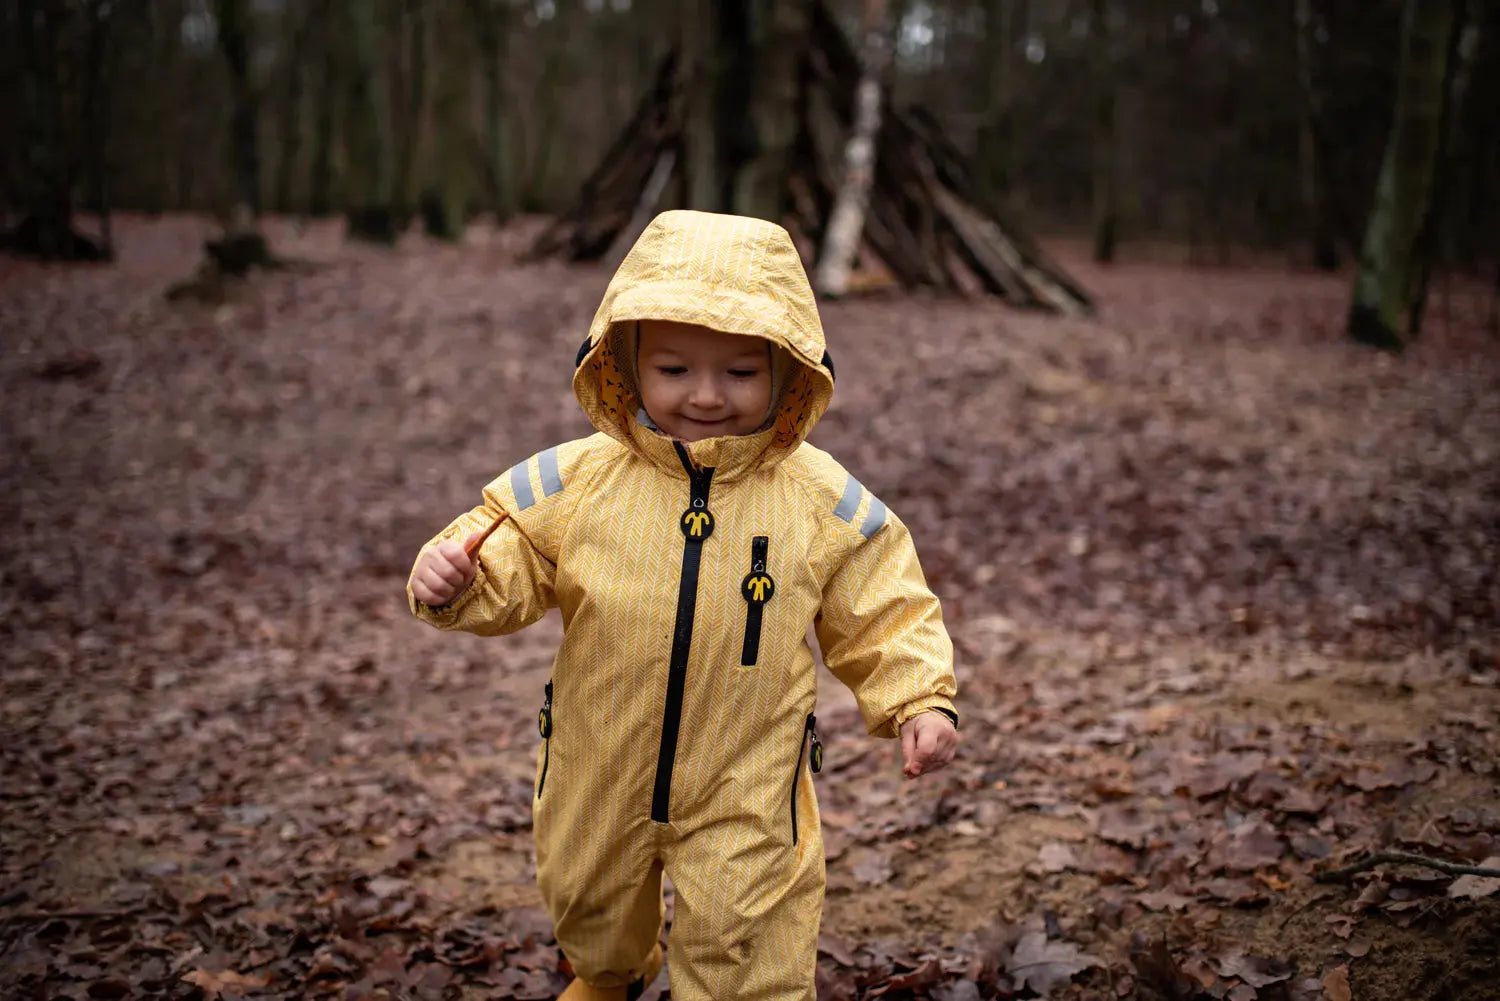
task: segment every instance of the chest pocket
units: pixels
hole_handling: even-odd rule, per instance
[[[744,638],[742,647],[741,666],[748,667],[756,666],[758,662],[765,605],[775,596],[775,583],[768,570],[768,554],[769,540],[767,536],[757,536],[752,539],[750,567],[742,582],[741,591],[746,603],[746,612]]]

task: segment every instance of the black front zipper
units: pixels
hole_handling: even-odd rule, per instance
[[[545,703],[538,716],[539,731],[544,741],[544,759],[538,783],[537,798],[540,799],[545,783],[550,762],[550,740],[553,730],[552,701],[553,693],[553,685],[550,680],[545,686]]]
[[[808,714],[801,737],[791,794],[791,811],[792,845],[798,844],[797,797],[800,780],[803,752],[810,742],[809,765],[811,772],[815,774],[821,771],[823,763],[823,748],[815,730],[816,718],[814,714]]]
[[[673,444],[688,476],[691,502],[678,521],[684,536],[684,545],[661,739],[651,810],[652,821],[668,823],[672,777],[680,726],[687,667],[693,630],[702,548],[703,544],[712,534],[715,526],[707,501],[714,468],[708,467],[700,470],[694,466],[685,447],[679,441]]]
[[[752,550],[750,570],[742,582],[742,595],[747,603],[746,620],[741,662],[742,666],[753,666],[757,665],[762,630],[763,610],[766,603],[775,595],[775,584],[768,571],[768,536],[755,536],[752,541]]]

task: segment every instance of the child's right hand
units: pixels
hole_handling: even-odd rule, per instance
[[[412,577],[412,594],[419,602],[430,607],[442,607],[467,588],[477,574],[478,558],[470,558],[466,553],[466,545],[485,533],[476,531],[462,543],[451,539],[441,542],[420,557]]]

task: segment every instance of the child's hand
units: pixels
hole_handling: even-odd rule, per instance
[[[478,560],[467,555],[466,549],[482,532],[475,532],[461,544],[457,540],[447,539],[426,552],[419,560],[412,578],[412,592],[415,598],[423,604],[433,608],[444,606],[465,589],[477,574]]]
[[[922,712],[906,721],[901,728],[903,759],[903,774],[910,779],[943,768],[953,759],[959,741],[955,725],[946,715],[936,712]]]

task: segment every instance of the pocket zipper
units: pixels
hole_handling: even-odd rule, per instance
[[[808,714],[799,746],[797,762],[792,785],[791,808],[792,844],[797,845],[799,837],[797,814],[797,796],[801,773],[803,750],[811,744],[808,756],[810,771],[815,774],[820,772],[823,765],[823,747],[815,730],[816,718],[814,714]]]
[[[545,783],[550,762],[550,740],[553,730],[552,703],[553,691],[553,685],[550,681],[545,684],[545,703],[538,715],[539,732],[544,740],[544,759],[538,783],[537,798],[540,799]]]

